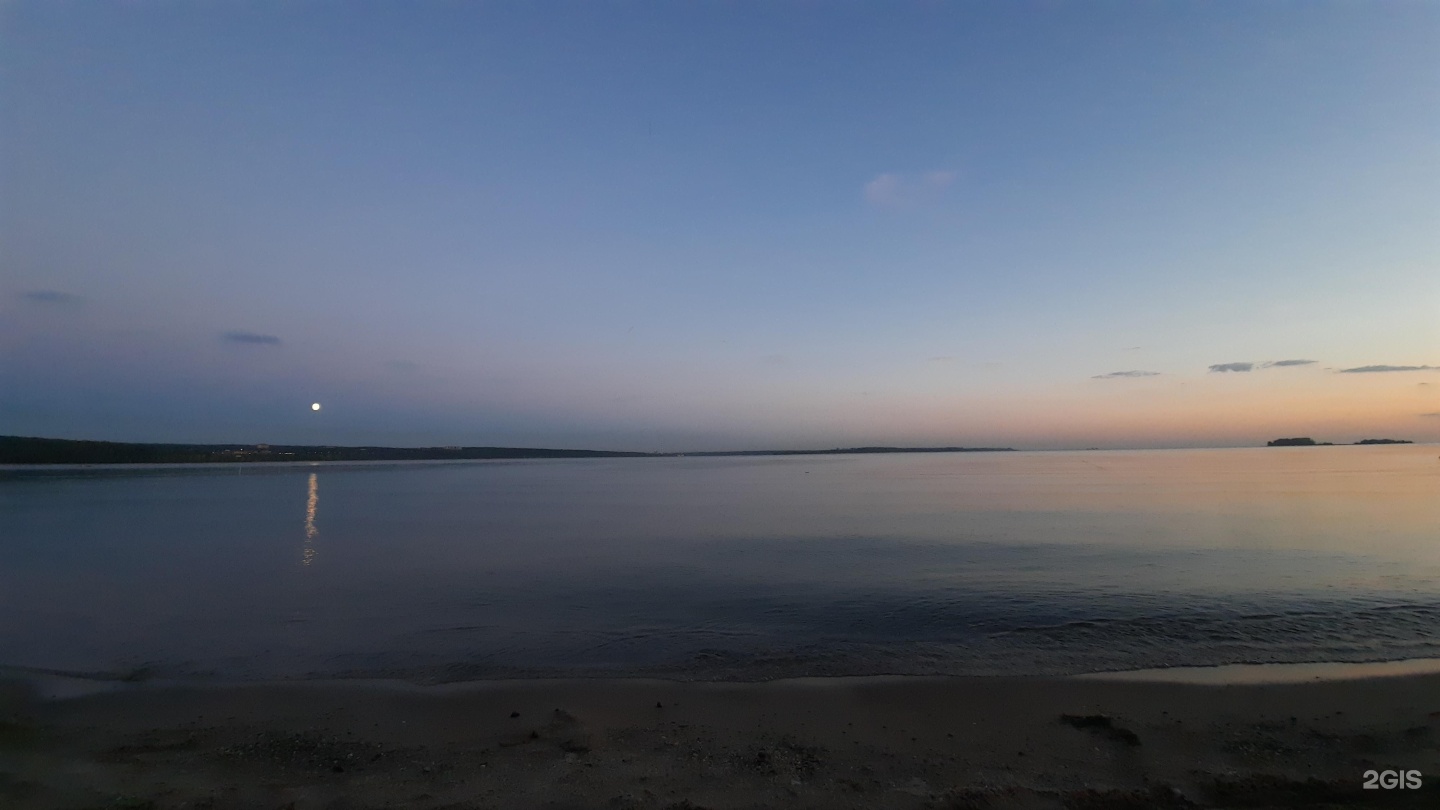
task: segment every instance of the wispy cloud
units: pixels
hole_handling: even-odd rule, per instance
[[[1429,417],[1440,418],[1440,412],[1431,412],[1427,413],[1418,414],[1422,417]]]
[[[956,176],[953,171],[941,170],[937,170],[926,173],[922,179],[924,185],[933,188],[944,188],[950,186],[954,181]]]
[[[77,304],[83,301],[82,296],[55,290],[34,290],[20,293],[20,297],[30,302],[53,305],[70,305]]]
[[[882,206],[899,204],[900,198],[901,181],[898,175],[886,173],[877,176],[868,182],[864,188],[864,196],[870,203]]]
[[[880,173],[866,183],[863,190],[865,199],[873,205],[881,207],[898,207],[930,200],[954,182],[956,173],[949,171],[938,170],[918,174]]]
[[[277,336],[243,331],[231,331],[223,334],[220,338],[226,342],[253,345],[278,345],[282,343],[281,339]]]
[[[1340,369],[1337,373],[1374,373],[1420,371],[1429,371],[1440,370],[1440,366],[1418,365],[1403,366],[1399,365],[1369,365],[1359,367]]]
[[[1313,364],[1318,361],[1304,359],[1287,359],[1287,360],[1256,362],[1235,362],[1209,365],[1209,372],[1249,372],[1253,370],[1276,367],[1293,367]]]
[[[1131,378],[1159,376],[1160,372],[1137,370],[1130,370],[1128,371],[1119,371],[1093,376],[1092,379],[1108,379]]]

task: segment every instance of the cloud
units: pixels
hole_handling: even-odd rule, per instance
[[[953,171],[936,170],[918,174],[880,173],[865,184],[863,191],[866,200],[877,207],[900,207],[911,204],[929,201],[953,183],[956,177]]]
[[[1209,372],[1249,372],[1257,368],[1288,367],[1300,366],[1312,364],[1317,361],[1302,359],[1288,359],[1288,360],[1257,362],[1236,362],[1217,364],[1209,366]]]
[[[1340,369],[1337,373],[1371,373],[1394,372],[1421,371],[1427,371],[1440,370],[1440,366],[1431,366],[1427,365],[1413,366],[1381,365],[1364,366],[1344,369]]]
[[[953,171],[938,170],[925,173],[923,180],[924,184],[932,188],[945,188],[952,184],[956,176]]]
[[[81,296],[64,292],[52,290],[34,290],[24,292],[20,294],[23,299],[35,303],[55,305],[68,305],[77,304],[84,300]]]
[[[928,358],[928,362],[935,363],[953,363],[958,359],[953,355],[942,355],[940,356],[933,356]]]
[[[1422,417],[1433,417],[1440,418],[1440,412],[1431,412],[1427,413],[1418,414]]]
[[[1118,371],[1100,375],[1093,376],[1092,379],[1108,379],[1131,378],[1155,376],[1160,376],[1159,372],[1136,370]]]
[[[886,173],[877,176],[867,183],[864,188],[865,198],[874,205],[883,206],[898,205],[900,201],[901,181],[897,175]]]
[[[281,339],[276,336],[243,331],[232,331],[222,334],[221,339],[227,342],[252,345],[278,345],[282,343]]]

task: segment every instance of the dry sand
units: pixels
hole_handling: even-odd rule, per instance
[[[748,684],[618,680],[492,682],[432,687],[354,682],[295,682],[229,686],[137,686],[64,699],[44,698],[31,682],[11,681],[0,686],[0,808],[55,808],[861,808],[1440,807],[1440,674],[1343,681],[1228,686],[1073,679],[872,678],[795,680]],[[1425,783],[1420,790],[1362,790],[1364,770],[1420,770]]]

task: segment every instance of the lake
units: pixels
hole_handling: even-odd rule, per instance
[[[569,675],[620,675],[736,679],[849,674],[1053,674],[1250,662],[1369,661],[1440,656],[1440,449],[1412,446],[568,460],[438,463],[27,469],[0,469],[0,664],[73,673],[174,678],[395,677],[426,681]]]

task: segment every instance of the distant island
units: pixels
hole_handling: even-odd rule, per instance
[[[998,452],[1014,450],[1010,448],[935,447],[931,448],[863,447],[808,451],[800,450],[716,451],[688,453],[657,453],[537,448],[478,447],[403,447],[242,444],[194,444],[134,443],[0,436],[0,464],[20,465],[69,464],[120,464],[363,461],[465,460],[717,456],[822,455],[884,453]]]
[[[1317,442],[1313,439],[1308,437],[1297,437],[1276,439],[1268,442],[1267,446],[1273,447],[1288,446],[1334,446],[1333,442]],[[1379,445],[1402,444],[1413,444],[1411,440],[1385,439],[1365,439],[1353,444],[1358,445]]]

